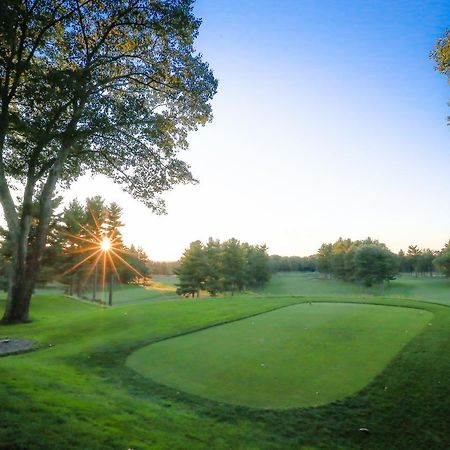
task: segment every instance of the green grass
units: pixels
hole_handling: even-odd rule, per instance
[[[354,304],[313,303],[291,306],[250,318],[152,344],[137,351],[128,358],[127,364],[136,371],[158,382],[184,391],[216,400],[262,408],[281,408],[313,406],[329,403],[359,391],[380,372],[408,341],[416,335],[431,320],[432,314],[416,309]]]
[[[175,287],[175,284],[178,283],[178,277],[175,275],[153,275],[151,279],[162,284],[170,286]]]
[[[262,295],[289,296],[325,296],[344,297],[364,294],[363,289],[356,285],[338,280],[331,280],[323,278],[320,274],[313,273],[287,272],[285,273],[275,273],[268,284],[264,288],[261,292]]]
[[[407,311],[415,316],[417,308],[433,315],[428,325],[400,349],[393,344],[396,334],[395,327],[386,325],[386,332],[392,334],[386,341],[387,364],[383,370],[379,365],[368,384],[359,391],[329,403],[314,407],[283,409],[259,409],[216,401],[159,383],[138,374],[125,364],[129,355],[151,344],[171,342],[175,336],[195,337],[207,332],[202,329],[232,321],[229,325],[209,328],[211,332],[270,317],[287,310],[278,308],[305,302],[299,297],[239,296],[217,299],[135,302],[112,308],[101,308],[59,296],[36,296],[31,307],[32,324],[0,326],[0,336],[25,337],[39,341],[42,347],[36,352],[0,358],[0,449],[72,449],[250,449],[448,449],[450,429],[450,307],[411,299],[421,288],[424,296],[429,289],[432,302],[440,295],[445,302],[444,288],[405,285],[399,291],[410,290],[407,300],[354,293],[345,295],[341,286],[334,294],[332,288],[325,294],[315,293],[314,302],[323,302],[327,305],[297,306],[292,311],[320,307],[330,311],[331,303],[361,303],[416,308]],[[384,310],[387,325],[396,308],[375,308],[379,314]],[[305,295],[305,292],[293,292],[293,285],[300,282],[292,280],[289,295]],[[411,322],[403,315],[399,323],[411,328]],[[337,337],[334,332],[326,337],[330,346]],[[353,310],[362,312],[374,307],[355,306]],[[336,314],[347,309],[346,305],[336,305]],[[365,325],[355,319],[350,328]],[[383,321],[372,337],[378,339]],[[369,434],[358,431],[362,427],[370,428]],[[353,340],[351,347],[358,348],[358,343]],[[250,315],[254,318],[235,322]],[[299,313],[299,322],[307,319]],[[269,311],[275,312],[265,315],[255,315]],[[386,296],[394,291],[386,290]]]
[[[167,298],[172,298],[176,297],[176,293],[170,290],[147,288],[141,286],[129,285],[117,285],[113,292],[113,306],[157,300]],[[108,302],[108,293],[106,292],[99,296],[103,301]]]
[[[133,303],[138,303],[172,298],[176,298],[176,294],[173,286],[163,280],[155,279],[155,287],[146,287],[129,284],[114,284],[113,291],[113,306],[118,306]],[[52,285],[36,289],[36,295],[65,295],[65,287],[62,285]],[[108,284],[104,286],[99,285],[96,294],[96,300],[104,303],[108,303],[109,297],[109,287]],[[82,298],[88,301],[92,300],[92,290],[85,290],[82,294]]]
[[[271,280],[265,288],[260,291],[261,295],[279,296],[283,295],[302,296],[310,296],[356,297],[378,297],[383,296],[395,298],[406,298],[439,303],[450,306],[450,280],[443,277],[415,277],[407,275],[401,275],[383,290],[381,287],[366,288],[356,284],[334,279],[325,279],[321,274],[312,273],[286,272],[274,274]]]

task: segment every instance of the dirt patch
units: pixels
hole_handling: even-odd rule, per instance
[[[0,338],[0,357],[9,355],[21,353],[33,350],[37,348],[36,342],[28,339],[3,338]]]

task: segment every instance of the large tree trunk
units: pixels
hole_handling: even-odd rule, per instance
[[[10,323],[29,322],[29,308],[34,286],[34,280],[30,280],[29,278],[21,276],[16,273],[13,276],[10,292],[10,296],[4,316],[2,320],[5,323]]]
[[[15,322],[23,322],[28,321],[28,315],[29,303],[33,288],[27,275],[28,271],[28,264],[27,264],[29,245],[29,237],[31,228],[33,191],[35,186],[32,175],[27,181],[24,193],[22,208],[22,212],[18,229],[10,231],[10,239],[12,250],[12,261],[10,279],[10,287],[8,293],[7,304],[3,321],[8,323]]]
[[[44,250],[48,229],[48,225],[41,235],[41,238],[34,243],[31,249],[26,248],[28,245],[29,232],[20,237],[20,241],[24,241],[23,247],[25,247],[24,251],[19,250],[23,245],[18,246],[19,251],[13,257],[13,263],[11,267],[10,284],[5,312],[2,321],[4,323],[8,323],[29,322],[29,308],[32,294],[34,290],[36,279],[40,269],[42,256]],[[41,239],[45,244],[41,245]]]
[[[24,195],[23,210],[19,226],[15,234],[10,232],[12,237],[13,257],[11,280],[6,307],[2,322],[7,323],[29,322],[29,308],[37,276],[41,267],[41,263],[49,228],[52,212],[52,200],[56,185],[60,175],[71,144],[71,140],[67,140],[51,169],[39,197],[39,214],[35,240],[30,247],[29,238],[31,223],[32,195],[34,188],[34,183],[27,184]]]
[[[2,322],[7,323],[29,322],[29,307],[35,283],[40,267],[40,261],[44,248],[37,248],[38,242],[37,240],[30,249],[29,239],[31,220],[31,214],[22,217],[19,235],[12,246],[14,247],[13,254],[10,277],[10,283],[6,307]]]

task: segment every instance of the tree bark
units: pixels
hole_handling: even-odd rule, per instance
[[[34,183],[27,183],[24,195],[23,212],[13,244],[13,259],[11,283],[5,311],[2,322],[6,323],[29,322],[29,308],[37,276],[40,268],[52,213],[52,200],[58,179],[60,178],[63,167],[72,143],[70,138],[63,143],[61,150],[50,171],[39,197],[39,215],[35,241],[29,248],[29,236],[31,225],[31,217],[32,195],[34,188]]]
[[[33,292],[34,284],[28,277],[28,255],[29,239],[31,227],[34,183],[28,181],[24,195],[22,209],[22,215],[15,238],[11,239],[12,243],[12,259],[10,280],[10,284],[3,322],[9,323],[20,322],[26,322],[29,320],[28,313],[29,300]]]

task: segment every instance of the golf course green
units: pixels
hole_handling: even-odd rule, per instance
[[[341,399],[360,390],[379,374],[408,341],[423,329],[432,317],[431,313],[418,309],[376,305],[341,303],[306,303],[286,307],[252,317],[161,341],[144,347],[131,354],[126,364],[140,374],[162,384],[193,394],[219,401],[260,408],[283,408],[317,406]]]

